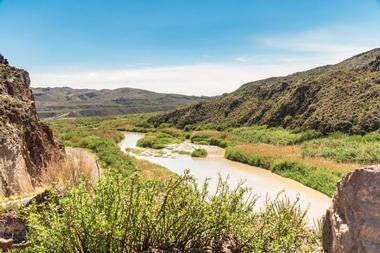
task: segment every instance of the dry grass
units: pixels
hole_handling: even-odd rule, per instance
[[[325,158],[317,157],[306,157],[302,155],[301,147],[293,145],[291,146],[283,146],[267,144],[244,144],[236,146],[237,149],[242,151],[242,152],[259,155],[260,156],[267,157],[274,160],[286,160],[290,161],[301,162],[306,165],[314,167],[331,169],[336,171],[345,173],[362,166],[358,164],[354,163],[339,163]]]
[[[162,181],[175,174],[164,167],[161,166],[150,162],[145,160],[141,160],[131,156],[129,158],[139,169],[139,171],[144,179]]]
[[[53,184],[60,188],[64,188],[68,186],[72,186],[78,183],[81,177],[83,176],[93,181],[96,179],[93,173],[94,167],[93,169],[94,164],[90,160],[88,157],[91,154],[85,154],[83,150],[82,152],[69,152],[67,156],[62,160],[51,162],[48,166],[43,172],[40,178],[40,185],[32,191],[28,192],[23,192],[7,197],[0,197],[0,202],[4,202],[22,199],[29,197],[34,196],[44,191],[48,188]]]
[[[162,132],[166,133],[175,137],[179,137],[183,136],[183,131],[179,129],[175,128],[165,128],[161,129],[158,129]]]
[[[91,180],[95,180],[93,174],[94,166],[88,158],[83,152],[70,152],[63,161],[59,161],[50,163],[48,167],[44,172],[41,178],[42,185],[47,185],[56,184],[60,186],[74,185],[78,183],[81,177],[83,176]]]
[[[213,137],[216,138],[225,139],[227,137],[227,133],[223,132],[221,132],[214,130],[203,130],[201,131],[195,131],[192,136],[192,138],[197,137],[205,137],[209,138]]]

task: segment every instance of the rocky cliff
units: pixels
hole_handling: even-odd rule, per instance
[[[217,98],[181,108],[152,119],[151,123],[158,125],[165,122],[181,127],[190,124],[205,124],[210,123],[221,127],[263,124],[271,126],[280,126],[292,129],[315,129],[323,133],[339,131],[355,134],[359,134],[379,130],[380,124],[380,49],[376,49],[353,57],[335,65],[325,66],[303,72],[296,73],[288,76],[271,78],[248,83],[232,93],[223,95]]]
[[[64,153],[64,147],[53,138],[53,134],[49,127],[40,121],[37,115],[33,96],[30,87],[30,81],[28,73],[26,71],[10,66],[8,62],[4,57],[0,55],[0,196],[8,196],[17,193],[30,191],[40,184],[40,177],[43,171],[51,160],[61,158]]]
[[[328,210],[324,219],[323,232],[323,244],[324,252],[329,253],[351,253],[355,252],[366,253],[376,253],[380,252],[380,166],[372,166],[366,168],[358,169],[346,175],[338,184],[336,193],[333,199],[333,206]]]

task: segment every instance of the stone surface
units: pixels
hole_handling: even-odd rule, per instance
[[[49,127],[40,121],[37,115],[34,100],[30,87],[30,80],[29,75],[26,71],[9,66],[7,60],[0,56],[0,196],[8,196],[19,193],[31,191],[38,186],[41,174],[51,160],[56,159],[60,159],[64,153],[64,149],[63,145],[55,140]]]
[[[236,239],[232,237],[228,236],[226,236],[218,242],[212,247],[210,246],[202,248],[189,248],[185,250],[185,252],[192,253],[240,253],[241,251],[241,246],[240,242]],[[183,252],[175,248],[167,247],[162,247],[158,248],[154,248],[147,251],[146,253],[183,253]]]
[[[241,247],[240,243],[237,239],[227,236],[217,244],[214,248],[213,252],[228,253],[240,253],[241,251]]]
[[[6,213],[1,215],[0,216],[0,238],[2,238],[4,243],[6,243],[12,241],[12,243],[20,243],[24,241],[26,236],[26,227],[23,221],[19,218],[13,213]]]
[[[337,186],[337,191],[333,198],[333,205],[326,213],[324,218],[323,235],[323,246],[324,252],[331,253],[351,253],[355,252],[362,253],[371,253],[380,252],[380,166],[371,166],[364,168],[358,169],[344,176]]]

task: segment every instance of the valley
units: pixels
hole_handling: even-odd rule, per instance
[[[122,252],[130,248],[135,253],[163,247],[161,243],[170,242],[170,251],[202,252],[211,247],[216,253],[219,244],[235,244],[243,252],[315,252],[326,246],[331,234],[326,228],[337,226],[329,212],[335,212],[330,206],[339,202],[330,200],[341,197],[339,191],[356,172],[377,170],[372,165],[380,162],[380,138],[375,115],[376,104],[364,112],[358,112],[354,102],[350,108],[352,123],[370,114],[375,116],[359,129],[353,123],[348,128],[328,123],[322,127],[321,122],[299,125],[304,114],[297,112],[285,121],[277,106],[287,98],[286,92],[299,89],[300,81],[293,81],[283,89],[277,88],[284,83],[282,78],[263,80],[263,84],[245,85],[233,93],[200,101],[187,105],[182,105],[170,111],[120,114],[120,111],[107,111],[107,102],[97,101],[104,112],[88,117],[78,114],[65,115],[62,111],[43,122],[38,118],[36,108],[42,116],[47,108],[35,107],[33,98],[46,96],[31,93],[27,73],[13,69],[4,62],[1,69],[5,72],[1,98],[3,102],[3,128],[20,133],[33,140],[34,125],[42,131],[40,144],[46,157],[42,165],[32,164],[32,168],[39,168],[40,175],[33,178],[33,184],[27,189],[4,193],[2,221],[15,220],[28,227],[27,237],[24,229],[17,238],[0,230],[0,237],[11,236],[11,241],[0,241],[3,250],[8,245],[29,245],[22,252],[49,252],[53,249],[59,252],[74,252],[85,244],[91,252]],[[379,51],[374,50],[350,59],[340,64],[310,71],[325,76],[334,75],[341,71],[358,71],[358,75],[368,75],[372,83],[377,78],[378,70],[372,67]],[[252,100],[256,96],[263,96],[259,107],[271,100],[277,109],[267,107],[261,117],[256,119],[245,116],[258,109]],[[306,88],[300,101],[305,106],[311,98]],[[329,119],[341,122],[337,108],[329,107],[334,112]],[[3,154],[3,163],[9,166],[2,169],[8,173],[12,160]],[[377,85],[367,83],[366,89],[376,95]],[[239,93],[238,103],[224,104]],[[32,116],[23,112],[24,104],[31,108]],[[9,208],[12,198],[20,199],[15,206]],[[55,159],[47,154],[57,149]],[[290,76],[296,78],[310,72]],[[266,113],[271,111],[275,113],[268,118]],[[22,141],[19,150],[26,150]],[[262,94],[261,88],[272,95]],[[156,105],[157,111],[166,110]],[[324,214],[331,220],[321,219]],[[73,159],[73,153],[81,157]],[[26,162],[25,171],[30,172]],[[301,97],[292,94],[292,99]],[[356,101],[360,104],[361,94]],[[336,185],[342,185],[336,192]],[[98,107],[91,103],[90,108]],[[311,109],[303,108],[304,113]],[[13,177],[8,178],[10,185]],[[38,192],[41,185],[45,188]],[[5,149],[11,146],[3,144]],[[68,240],[61,240],[69,235]]]
[[[244,1],[178,1],[110,0],[20,1],[0,0],[1,33],[0,46],[0,252],[9,253],[380,253],[380,32],[380,0],[342,1]]]

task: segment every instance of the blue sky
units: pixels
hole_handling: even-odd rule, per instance
[[[314,1],[296,0],[150,0],[81,0],[2,0],[0,4],[0,52],[6,56],[12,64],[30,71],[33,86],[70,86],[80,88],[99,88],[135,87],[158,91],[202,95],[214,95],[232,91],[245,82],[275,75],[283,75],[321,65],[335,63],[345,58],[380,45],[380,2],[375,0],[318,0]]]

